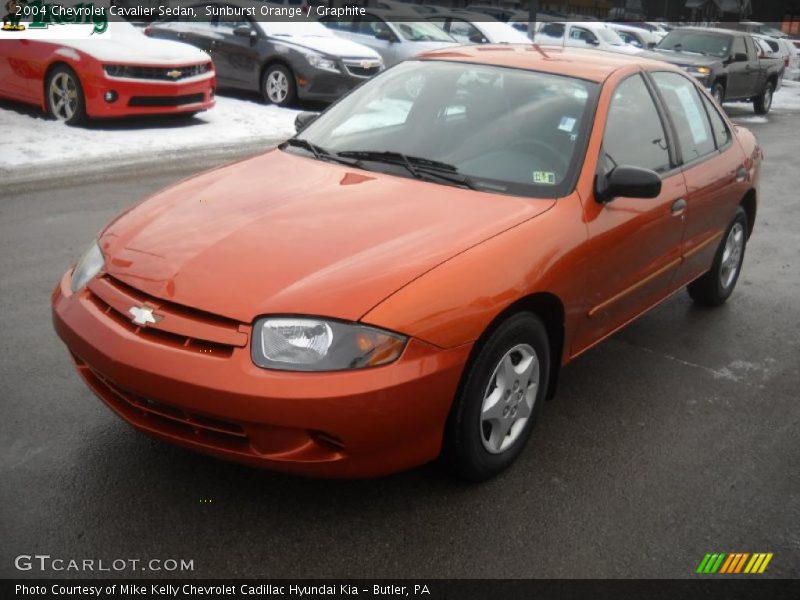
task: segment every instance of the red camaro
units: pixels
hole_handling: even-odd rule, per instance
[[[39,41],[26,39],[0,40],[0,96],[37,105],[54,118],[74,125],[88,117],[115,117],[146,114],[171,113],[190,115],[214,106],[215,72],[210,57],[203,51],[183,43],[147,38],[129,23],[109,23],[110,37],[105,39]]]

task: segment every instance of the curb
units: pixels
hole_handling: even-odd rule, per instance
[[[184,170],[188,167],[206,168],[259,154],[271,149],[283,141],[284,137],[260,139],[209,147],[194,147],[178,150],[163,151],[157,154],[147,153],[139,153],[118,158],[112,157],[102,161],[95,161],[85,164],[74,160],[13,169],[0,169],[0,181],[3,181],[3,190],[8,193],[56,187],[68,182],[73,182],[77,179],[87,183],[110,180],[135,174],[155,175]]]

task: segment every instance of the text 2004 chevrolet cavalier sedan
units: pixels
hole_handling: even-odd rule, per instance
[[[554,390],[560,367],[682,287],[701,305],[721,305],[734,290],[755,216],[761,151],[751,132],[732,125],[712,99],[682,72],[663,63],[577,50],[540,51],[531,45],[442,50],[396,66],[353,92],[276,150],[184,181],[135,206],[109,224],[53,293],[54,322],[86,383],[115,411],[138,430],[195,450],[274,469],[321,476],[371,476],[408,468],[441,456],[462,476],[477,481],[503,470],[520,454],[546,399]]]

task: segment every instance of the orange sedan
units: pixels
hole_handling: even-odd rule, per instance
[[[198,451],[275,470],[327,477],[375,476],[409,468],[440,457],[458,474],[476,482],[507,468],[522,451],[547,398],[554,394],[560,367],[685,286],[695,303],[721,305],[734,291],[755,218],[761,150],[751,132],[734,125],[693,79],[668,64],[584,50],[546,50],[524,45],[465,47],[434,52],[394,67],[360,87],[319,116],[302,114],[299,134],[271,152],[181,182],[129,209],[106,227],[76,266],[66,273],[53,293],[53,321],[88,386],[117,414],[142,432]]]

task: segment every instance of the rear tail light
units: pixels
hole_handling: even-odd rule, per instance
[[[790,60],[788,56],[787,55],[784,59],[784,67],[788,68],[790,63]]]

